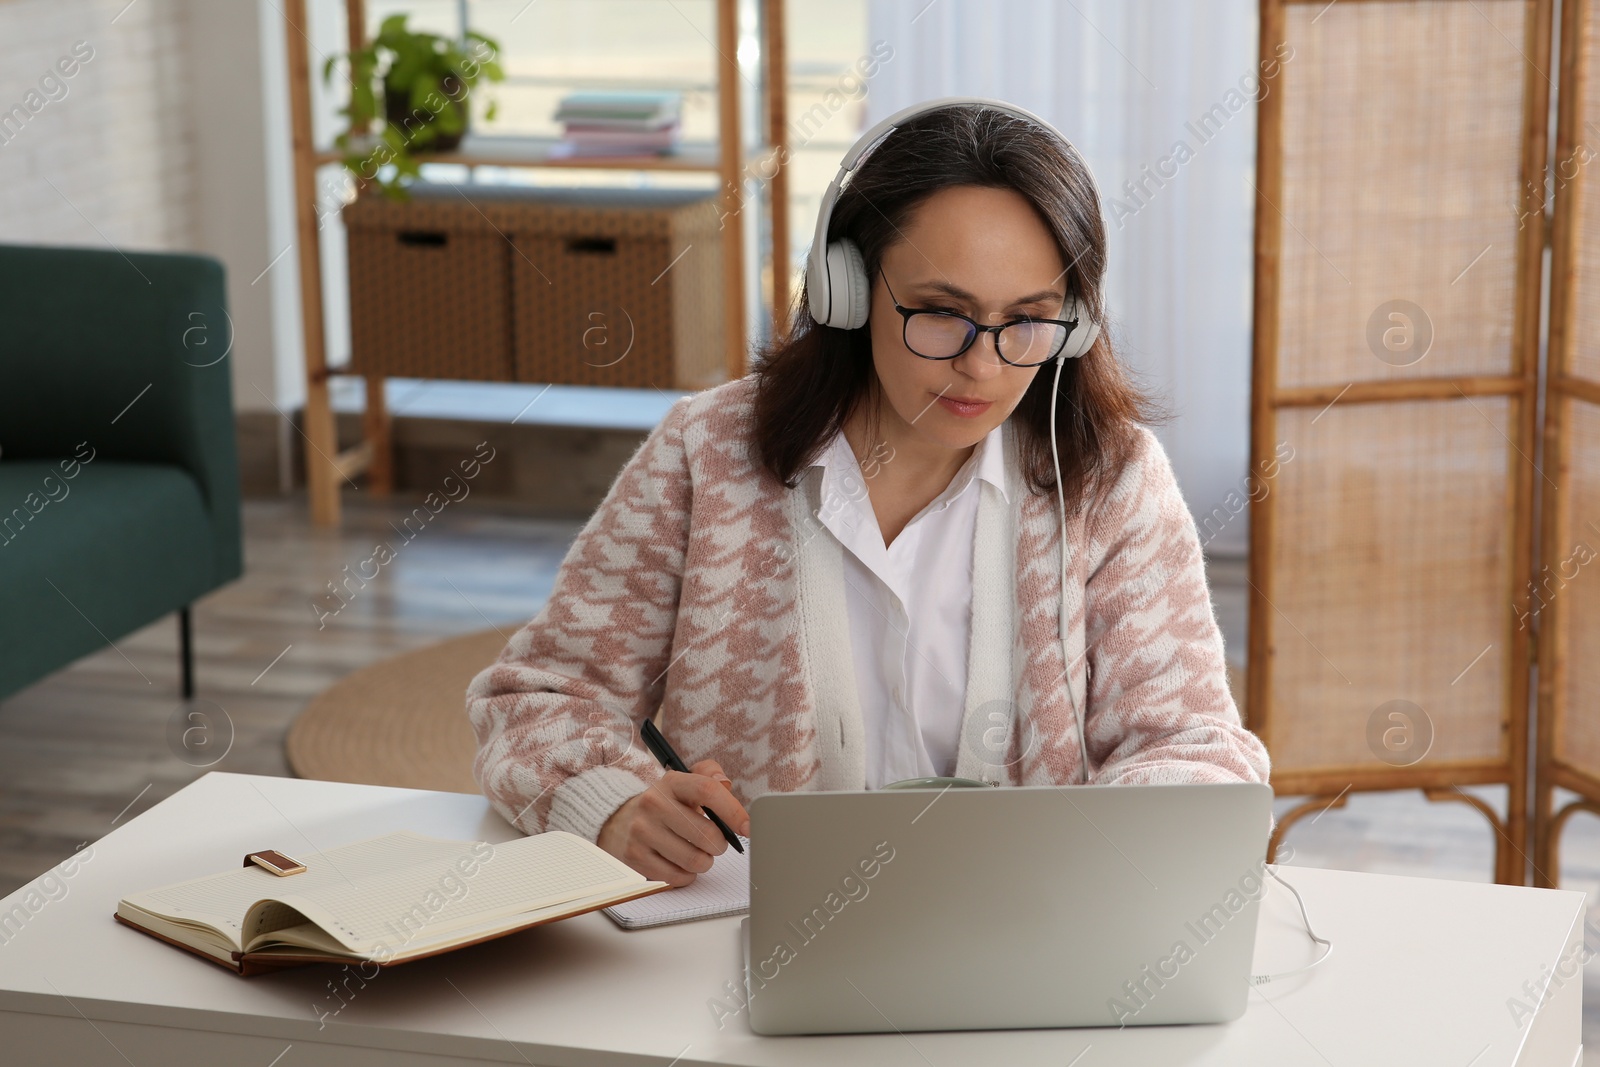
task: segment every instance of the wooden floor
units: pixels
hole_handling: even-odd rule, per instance
[[[288,727],[307,699],[349,672],[378,659],[493,624],[509,630],[532,616],[547,597],[557,568],[581,522],[540,520],[448,507],[408,542],[391,527],[410,509],[347,498],[345,526],[335,533],[311,529],[301,499],[245,504],[245,576],[194,608],[198,700],[188,707],[179,699],[175,619],[164,619],[0,702],[0,893],[9,892],[205,772],[206,767],[247,773],[288,774],[282,748]],[[1289,863],[1479,881],[1489,881],[1493,846],[1484,820],[1462,804],[1429,804],[1418,793],[1353,796],[1345,808],[1299,824],[1289,836]],[[1564,847],[1563,885],[1600,898],[1600,821],[1580,815],[1569,824]],[[1221,559],[1210,567],[1214,598],[1230,658],[1242,663],[1245,629],[1244,563]],[[327,591],[370,555],[379,540],[391,544],[396,557],[332,616],[318,613],[339,606]],[[1599,958],[1586,975],[1585,1030],[1590,1062],[1600,1063],[1600,963]],[[182,731],[196,710],[210,718],[183,744]],[[1477,791],[1503,810],[1503,790]],[[1279,812],[1295,802],[1282,797]]]

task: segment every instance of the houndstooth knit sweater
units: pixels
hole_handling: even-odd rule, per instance
[[[613,811],[664,773],[639,740],[638,725],[651,715],[688,764],[716,758],[744,804],[769,791],[864,789],[864,739],[846,612],[842,546],[819,520],[821,467],[812,468],[789,490],[756,459],[749,430],[755,379],[747,377],[679,399],[627,462],[565,556],[547,602],[468,687],[465,707],[480,745],[473,772],[495,809],[526,833],[560,828],[594,840]],[[1004,423],[1010,501],[984,482],[975,535],[968,683],[955,775],[1012,784],[1066,784],[1079,781],[1080,752],[1067,685],[1085,709],[1092,784],[1267,780],[1269,761],[1262,743],[1242,726],[1226,680],[1223,644],[1211,605],[1198,535],[1160,443],[1145,427],[1125,468],[1088,507],[1067,515],[1068,582],[1063,606],[1060,577],[1061,525],[1055,497],[1026,490],[1013,423]],[[1058,622],[1064,605],[1069,627],[1064,649]]]

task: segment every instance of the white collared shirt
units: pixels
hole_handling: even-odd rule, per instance
[[[866,786],[874,789],[903,778],[954,774],[966,692],[972,597],[972,558],[981,480],[991,483],[1006,500],[1003,424],[986,434],[946,488],[911,519],[888,547],[866,491],[882,457],[859,464],[843,432],[838,433],[811,466],[823,466],[820,519],[843,546],[847,613],[864,729]]]

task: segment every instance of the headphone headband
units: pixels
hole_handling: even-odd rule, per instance
[[[977,105],[1020,118],[1054,135],[1081,164],[1083,156],[1061,131],[1042,117],[1019,106],[994,98],[951,96],[924,101],[896,111],[864,132],[845,154],[820,203],[813,241],[808,253],[806,275],[809,310],[815,322],[852,329],[864,324],[869,285],[859,251],[852,241],[845,240],[829,245],[827,234],[831,216],[845,180],[893,131],[913,117],[952,106]],[[1087,334],[1070,346],[1078,356],[1087,350],[1098,331],[1098,323],[1091,317]],[[1092,173],[1084,162],[1098,207],[1100,193]],[[1081,310],[1083,306],[1074,294],[1072,301]]]

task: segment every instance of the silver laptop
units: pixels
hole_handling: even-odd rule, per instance
[[[1205,1023],[1233,1020],[1245,1010],[1270,821],[1271,789],[1264,784],[1026,787],[768,794],[752,802],[751,909],[744,928],[750,1023],[757,1034],[785,1034]]]

